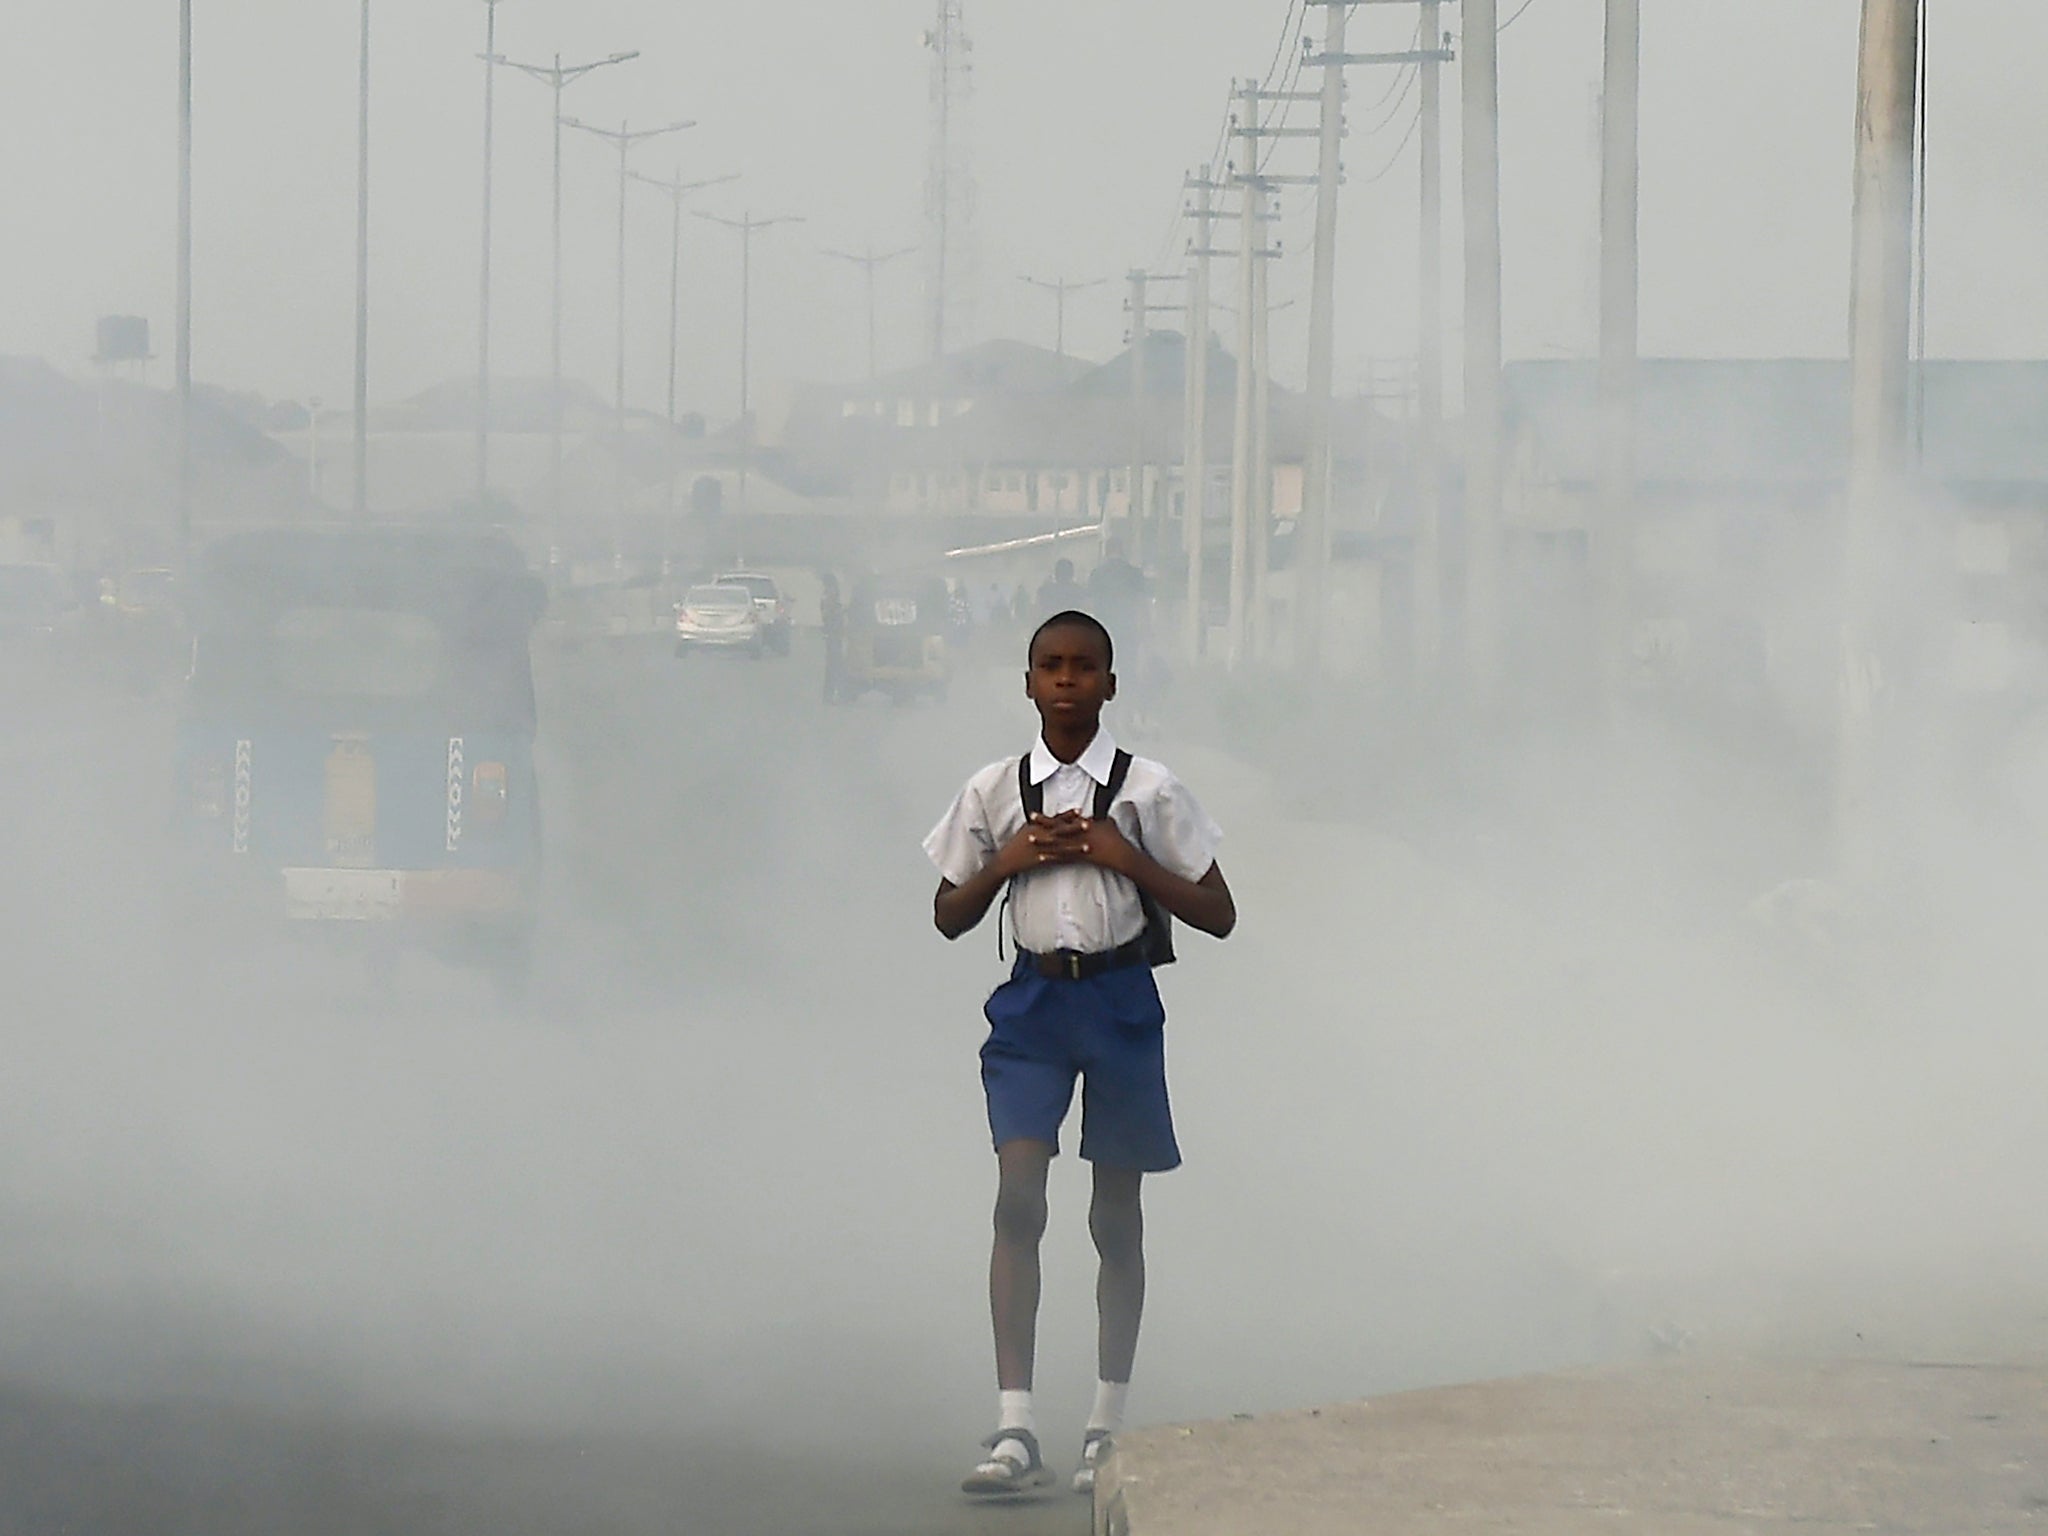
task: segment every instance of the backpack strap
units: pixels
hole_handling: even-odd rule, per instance
[[[1114,757],[1108,781],[1096,788],[1093,812],[1093,820],[1107,819],[1116,796],[1121,792],[1133,761],[1132,754],[1119,748]]]
[[[1042,812],[1044,799],[1043,785],[1031,781],[1031,754],[1027,754],[1018,763],[1018,783],[1021,802],[1026,820]],[[1005,886],[997,918],[998,954],[1000,960],[1007,960],[1005,949],[1005,932],[1008,912],[1015,883],[1014,876]]]

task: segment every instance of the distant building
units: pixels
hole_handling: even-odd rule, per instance
[[[0,356],[0,558],[45,560],[99,568],[170,563],[178,554],[178,407],[174,394],[120,378],[74,379],[39,359]],[[304,506],[303,480],[292,460],[264,431],[262,403],[203,386],[194,392],[191,440],[192,505],[195,529],[201,536],[213,526],[291,516]]]
[[[1840,360],[1651,360],[1640,364],[1630,620],[1640,666],[1710,686],[1777,687],[1822,694],[1832,686],[1831,600],[1838,581],[1842,504],[1849,468],[1849,373]],[[1901,525],[1895,556],[1901,621],[1939,628],[1921,647],[1963,689],[1995,690],[2030,672],[2048,671],[2048,363],[1939,361],[1926,364],[1914,428],[1921,500]],[[1588,533],[1597,509],[1601,440],[1595,364],[1545,361],[1510,364],[1504,382],[1509,462],[1505,499],[1508,653],[1552,667],[1590,665]]]
[[[1146,340],[1143,403],[1134,396],[1130,350],[1098,366],[1020,342],[999,341],[858,386],[808,386],[799,392],[776,440],[786,473],[799,482],[872,505],[893,518],[960,522],[963,534],[1020,535],[1085,524],[1128,524],[1135,502],[1170,529],[1177,529],[1183,510],[1185,343],[1178,333],[1155,333]],[[1273,388],[1272,503],[1275,525],[1292,525],[1301,507],[1307,439],[1306,405],[1298,394]],[[1216,347],[1208,371],[1208,517],[1228,519],[1236,362]],[[1340,411],[1339,458],[1350,465],[1362,458],[1369,425],[1361,406]],[[1138,498],[1129,483],[1132,461],[1140,456],[1148,469]]]

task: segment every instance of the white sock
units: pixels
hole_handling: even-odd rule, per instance
[[[1030,1390],[1015,1391],[999,1390],[998,1432],[1018,1430],[1035,1435],[1035,1422],[1032,1403],[1033,1395]],[[1013,1436],[1001,1439],[991,1448],[990,1456],[1008,1453],[1021,1461],[1030,1461],[1029,1449]]]
[[[1020,1391],[999,1391],[998,1429],[1021,1429],[1035,1434],[1035,1422],[1033,1410],[1033,1394],[1029,1389]]]
[[[1115,1433],[1123,1427],[1130,1384],[1098,1381],[1093,1408],[1086,1426],[1089,1431],[1099,1430]]]

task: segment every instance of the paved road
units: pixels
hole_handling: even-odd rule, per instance
[[[817,660],[673,659],[658,650],[605,648],[543,664],[551,886],[536,1012],[507,1016],[477,978],[409,957],[392,1007],[351,959],[308,950],[196,961],[167,947],[142,851],[162,809],[163,700],[34,697],[0,767],[0,791],[39,813],[10,828],[0,907],[7,933],[12,1058],[0,1096],[0,1381],[0,1531],[636,1531],[1071,1532],[1086,1527],[1080,1500],[983,1512],[953,1494],[989,1407],[981,1289],[988,1170],[973,1073],[976,992],[996,958],[948,952],[922,925],[929,884],[914,842],[960,776],[1019,731],[989,707],[826,709],[816,701]],[[1048,1418],[1076,1443],[1087,1392],[1084,1278],[1068,1245],[1063,1347],[1048,1351]]]
[[[419,959],[384,1002],[354,962],[306,949],[200,957],[170,942],[148,853],[165,811],[166,704],[116,695],[7,695],[0,768],[0,976],[6,984],[0,1102],[0,1532],[566,1532],[1068,1533],[1084,1525],[1078,1502],[976,1512],[950,1492],[989,1414],[983,1272],[990,1169],[975,1074],[976,1005],[998,967],[991,933],[943,946],[925,924],[932,879],[916,843],[968,770],[1030,738],[1013,661],[958,686],[949,706],[822,708],[815,651],[761,663],[602,647],[542,667],[550,891],[536,1010],[510,1016],[477,978]],[[1346,742],[1287,760],[1277,789],[1194,740],[1164,745],[1219,816],[1247,922],[1227,947],[1191,940],[1167,990],[1186,1167],[1147,1201],[1153,1284],[1137,1409],[1144,1420],[1209,1418],[1607,1358],[1686,1332],[1838,1351],[1968,1349],[2048,1268],[2012,1236],[2036,1231],[2040,1033],[2029,1006],[1946,1013],[1939,1031],[1820,1023],[1729,938],[1706,941],[1638,900],[1647,853],[1600,861],[1608,904],[1508,844],[1427,854],[1356,823],[1376,778],[1337,801],[1347,816],[1290,820],[1273,803],[1361,758]],[[1077,1440],[1093,1374],[1083,1170],[1056,1167],[1039,1394],[1055,1452]]]

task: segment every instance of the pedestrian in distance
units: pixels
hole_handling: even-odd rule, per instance
[[[1039,588],[1037,613],[1041,620],[1064,611],[1084,609],[1089,606],[1087,589],[1077,580],[1075,566],[1071,560],[1063,558],[1055,562],[1052,577]]]
[[[934,901],[934,925],[950,941],[977,927],[1000,896],[1017,951],[1009,976],[988,999],[980,1068],[999,1171],[989,1286],[998,1383],[998,1427],[961,1487],[972,1496],[1011,1497],[1053,1482],[1039,1446],[1032,1397],[1040,1281],[1039,1245],[1047,1220],[1047,1178],[1078,1078],[1083,1083],[1080,1155],[1094,1166],[1089,1225],[1098,1254],[1098,1384],[1072,1486],[1087,1493],[1125,1413],[1144,1301],[1141,1180],[1180,1165],[1165,1076],[1164,1013],[1153,970],[1173,960],[1172,919],[1224,938],[1237,923],[1234,899],[1214,856],[1221,834],[1184,785],[1164,765],[1123,752],[1100,722],[1103,707],[1116,696],[1113,640],[1099,620],[1064,610],[1044,621],[1028,643],[1025,692],[1039,714],[1040,734],[1027,754],[995,763],[973,775],[924,845],[941,878]]]

